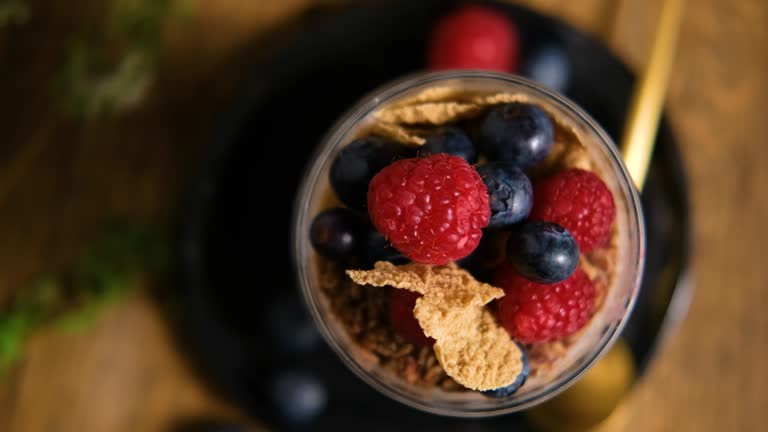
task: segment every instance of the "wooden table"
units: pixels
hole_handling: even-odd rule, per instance
[[[168,29],[168,55],[163,61],[158,86],[143,107],[114,118],[85,122],[60,117],[50,101],[50,83],[68,33],[98,19],[104,3],[94,0],[58,2],[30,1],[33,14],[29,22],[0,34],[0,239],[0,301],[37,273],[61,267],[94,235],[94,224],[118,214],[151,215],[167,212],[180,188],[189,162],[207,140],[213,114],[226,105],[245,59],[264,34],[311,4],[310,0],[268,2],[199,0],[197,13],[183,27]],[[758,431],[768,422],[768,266],[764,262],[768,240],[768,169],[768,3],[762,0],[689,0],[668,98],[672,124],[681,143],[690,181],[694,223],[693,276],[697,290],[688,316],[624,406],[628,422],[623,430]],[[20,432],[163,431],[188,416],[242,417],[241,413],[203,385],[180,354],[158,309],[142,291],[107,309],[98,325],[73,336],[49,329],[34,335],[23,362],[0,385],[0,431]],[[633,67],[644,64],[660,0],[526,0],[520,2],[562,18],[605,41]]]

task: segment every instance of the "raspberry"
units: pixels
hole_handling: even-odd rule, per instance
[[[494,276],[494,284],[505,290],[505,296],[499,301],[498,310],[500,321],[513,339],[522,343],[532,343],[549,342],[561,339],[581,329],[590,320],[595,302],[595,287],[584,271],[579,268],[567,279],[555,284],[540,284],[526,279],[518,274],[509,266],[503,265]]]
[[[429,65],[432,70],[455,69],[482,69],[506,72],[514,72],[518,66],[520,54],[520,44],[517,30],[513,22],[507,16],[492,8],[477,6],[468,6],[456,10],[441,18],[434,29],[430,38]]]
[[[477,247],[482,235],[482,229],[489,223],[490,211],[488,191],[477,171],[462,158],[442,153],[426,157],[399,160],[384,168],[370,181],[367,198],[369,214],[374,225],[391,243],[394,247],[415,263],[443,265],[467,256]]]
[[[560,172],[535,184],[534,189],[534,203],[530,218],[534,220],[541,220],[555,223],[567,229],[573,236],[579,245],[581,253],[587,253],[595,248],[603,245],[608,241],[616,211],[613,197],[609,189],[599,177],[591,172],[574,168]]]
[[[390,325],[405,341],[420,346],[432,346],[436,340],[425,335],[413,312],[416,301],[420,296],[420,294],[403,289],[392,288],[390,293],[389,314]]]

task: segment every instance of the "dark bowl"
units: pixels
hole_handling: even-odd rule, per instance
[[[451,5],[440,1],[401,1],[357,6],[331,12],[316,12],[302,22],[302,30],[273,50],[277,54],[257,66],[239,94],[197,176],[191,182],[180,217],[178,267],[180,280],[175,293],[179,303],[179,331],[200,372],[216,387],[251,414],[280,429],[313,430],[360,427],[368,430],[471,431],[529,430],[522,416],[514,415],[485,420],[446,419],[408,409],[382,396],[354,377],[320,339],[300,303],[290,260],[290,221],[292,201],[308,157],[335,119],[365,93],[392,79],[423,68],[426,40],[433,21]],[[677,145],[667,120],[661,122],[647,184],[642,194],[647,228],[646,268],[641,294],[623,336],[630,346],[640,375],[649,363],[662,336],[684,313],[689,293],[685,282],[688,259],[689,225],[686,185]],[[571,69],[565,94],[589,112],[616,141],[621,132],[634,76],[605,46],[561,22],[518,7],[495,4],[517,22],[527,57],[538,44],[555,43],[564,49]],[[321,412],[309,420],[286,410],[274,387],[286,375],[309,376],[325,397]],[[286,329],[303,334],[299,346],[286,345],[280,333]]]

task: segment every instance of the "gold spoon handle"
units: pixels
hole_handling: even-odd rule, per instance
[[[683,0],[665,0],[662,7],[653,44],[647,65],[634,87],[627,119],[621,142],[621,149],[625,163],[638,189],[642,190],[649,166],[663,105],[664,98],[674,59],[674,53],[679,30],[683,7]]]

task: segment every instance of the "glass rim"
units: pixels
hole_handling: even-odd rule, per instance
[[[456,70],[452,71],[413,73],[384,84],[361,97],[358,102],[340,116],[321,140],[309,160],[295,198],[292,218],[291,249],[296,278],[306,305],[324,339],[347,367],[359,378],[378,391],[390,398],[411,407],[434,414],[456,417],[477,418],[496,416],[524,410],[550,399],[574,384],[583,375],[611,348],[620,335],[634,308],[640,288],[645,261],[645,224],[638,192],[618,150],[612,140],[590,115],[569,99],[530,80],[512,74],[475,70]],[[309,248],[306,236],[301,235],[302,227],[309,227],[309,199],[314,185],[320,177],[324,163],[336,149],[342,139],[363,119],[382,105],[415,88],[452,79],[483,79],[498,81],[524,88],[528,91],[569,112],[583,122],[587,132],[596,136],[600,146],[605,148],[618,171],[617,184],[628,196],[629,220],[636,221],[636,233],[637,241],[634,250],[628,252],[634,259],[627,263],[627,272],[632,272],[638,276],[633,278],[630,296],[623,313],[599,347],[586,353],[587,359],[577,370],[570,372],[554,386],[547,385],[525,397],[518,403],[508,406],[500,405],[490,408],[458,410],[454,407],[444,407],[404,395],[385,383],[377,376],[364,369],[338,338],[326,322],[317,300],[312,295],[313,284],[310,280],[305,251]]]

